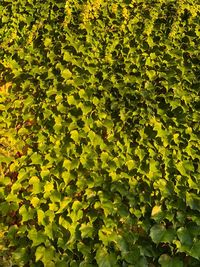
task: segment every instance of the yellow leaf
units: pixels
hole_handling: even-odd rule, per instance
[[[77,130],[73,130],[72,132],[71,130],[71,137],[75,142],[76,143],[80,142],[79,141],[79,134]]]
[[[44,224],[45,213],[41,210],[39,210],[37,211],[38,223],[40,224]]]
[[[35,209],[37,207],[40,201],[39,198],[35,197],[34,196],[31,200],[31,203]]]
[[[4,93],[2,94],[7,94],[8,92],[8,90],[12,84],[11,82],[8,82],[4,84],[5,85],[0,86],[0,90],[1,94]]]
[[[44,187],[45,192],[48,193],[46,192],[50,192],[54,189],[54,185],[53,182],[47,182]]]
[[[156,205],[156,206],[153,207],[151,215],[152,217],[157,215],[158,213],[162,212],[161,206]]]
[[[71,160],[67,159],[65,159],[63,163],[63,167],[68,170],[72,169],[71,168]]]
[[[132,160],[128,160],[126,163],[127,166],[129,171],[133,169],[135,166],[135,162]]]

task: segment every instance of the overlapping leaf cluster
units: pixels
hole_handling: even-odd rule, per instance
[[[0,195],[1,223],[8,255],[6,257],[4,249],[1,257],[6,264],[8,256],[14,266],[46,266],[50,267],[75,266],[87,267],[156,266],[166,267],[199,266],[200,254],[200,195],[200,144],[199,140],[200,102],[199,98],[200,78],[200,6],[197,0],[165,0],[155,1],[133,0],[108,1],[48,0],[44,1],[24,0],[2,0],[0,6],[1,17],[0,26],[1,48],[0,53],[1,89],[1,156],[1,184]]]

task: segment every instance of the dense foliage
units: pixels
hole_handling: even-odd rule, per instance
[[[200,5],[198,0],[118,0],[114,1],[92,0],[0,0],[0,37],[1,41],[0,58],[0,94],[0,121],[1,129],[0,144],[1,178],[0,182],[1,250],[0,260],[4,266],[89,267],[132,267],[171,267],[200,266],[200,143],[199,139],[200,129]]]

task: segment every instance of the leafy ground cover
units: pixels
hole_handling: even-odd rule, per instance
[[[0,248],[1,266],[62,267],[67,266],[76,267],[134,267],[198,267],[200,263],[200,143],[199,139],[200,103],[200,1],[190,0],[132,0],[107,1],[99,0],[88,1],[38,0],[2,0],[0,4],[0,35],[1,39],[0,62],[0,123],[1,127],[0,146],[0,213],[1,217]]]

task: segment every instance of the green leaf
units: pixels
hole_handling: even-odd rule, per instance
[[[193,210],[195,210],[200,211],[200,197],[193,193],[186,192],[186,202],[189,207]]]
[[[29,255],[28,250],[26,247],[19,247],[21,248],[17,248],[12,254],[12,256],[14,260],[14,262],[18,264],[18,266],[22,265],[23,263],[23,266],[27,264],[25,263],[27,263],[29,259]]]
[[[63,104],[59,103],[57,107],[57,110],[62,113],[64,113],[62,114],[66,113],[67,109]]]
[[[94,227],[90,223],[86,224],[85,223],[81,225],[80,229],[81,233],[81,237],[84,238],[89,238],[87,237],[93,238]]]
[[[66,261],[64,260],[60,260],[62,261],[57,261],[56,263],[56,267],[66,267]]]
[[[43,160],[42,159],[41,155],[40,155],[36,152],[34,152],[31,157],[32,164],[38,164],[42,165]]]
[[[44,233],[47,237],[48,236],[49,239],[53,240],[54,239],[53,228],[52,223],[48,225],[45,225],[45,229]]]
[[[43,243],[45,243],[45,242],[47,238],[46,234],[45,236],[42,231],[38,231],[34,228],[33,228],[29,230],[28,234],[28,238],[33,242],[32,245],[33,246],[37,246]]]
[[[105,162],[108,160],[109,156],[110,155],[106,152],[102,152],[101,155],[101,159],[104,163]]]
[[[137,246],[133,246],[133,247],[132,251],[126,251],[122,252],[122,256],[124,260],[125,259],[129,264],[138,264],[138,266],[141,266],[137,263],[139,262],[140,255],[140,251],[138,247]]]
[[[55,248],[51,247],[38,246],[35,253],[36,261],[36,262],[40,260],[41,261],[43,262],[44,266],[48,266],[53,267],[56,265],[53,263],[54,257],[54,249]]]
[[[200,246],[200,240],[196,240],[193,244],[191,250],[190,248],[189,254],[193,257],[199,260],[200,260],[200,248],[199,250]]]
[[[32,211],[30,207],[27,209],[25,205],[22,205],[19,210],[19,213],[22,217],[22,222],[25,222],[29,220],[33,219],[33,209]]]
[[[153,70],[148,70],[150,71],[147,70],[146,72],[150,80],[153,80],[155,78],[156,74],[157,73]]]
[[[84,115],[86,115],[92,111],[92,105],[80,103],[78,106],[79,107],[80,107]]]
[[[192,162],[188,161],[183,161],[183,165],[187,172],[194,172],[194,167]]]
[[[172,258],[166,254],[162,254],[159,259],[158,261],[161,266],[162,267],[184,267],[184,265],[182,261],[178,258],[177,257],[173,258]]]
[[[176,164],[176,166],[181,175],[186,176],[187,176],[187,173],[185,167],[184,169],[184,165],[183,162],[180,162]]]
[[[36,262],[42,259],[45,253],[45,247],[43,246],[38,246],[35,253],[36,258]]]
[[[73,203],[72,207],[73,211],[77,212],[79,209],[83,208],[83,206],[81,202],[77,200],[76,199]]]
[[[0,163],[4,163],[9,164],[14,160],[14,157],[3,155],[0,154]]]
[[[183,227],[180,227],[177,231],[177,235],[181,243],[181,244],[185,245],[190,246],[192,245],[193,241],[192,237],[188,229]]]
[[[99,248],[96,253],[96,257],[95,258],[99,267],[111,267],[116,266],[117,259],[115,254],[111,253],[109,254],[105,248]]]
[[[161,242],[172,242],[175,237],[175,231],[172,229],[167,229],[161,224],[156,224],[158,225],[154,225],[150,230],[150,237],[152,238],[153,242],[157,244]]]
[[[42,191],[42,184],[37,176],[32,176],[29,181],[29,183],[32,187],[32,192],[35,194],[41,193]]]
[[[93,142],[94,141],[96,136],[95,132],[93,132],[93,131],[88,129],[89,131],[88,136],[91,142]]]

